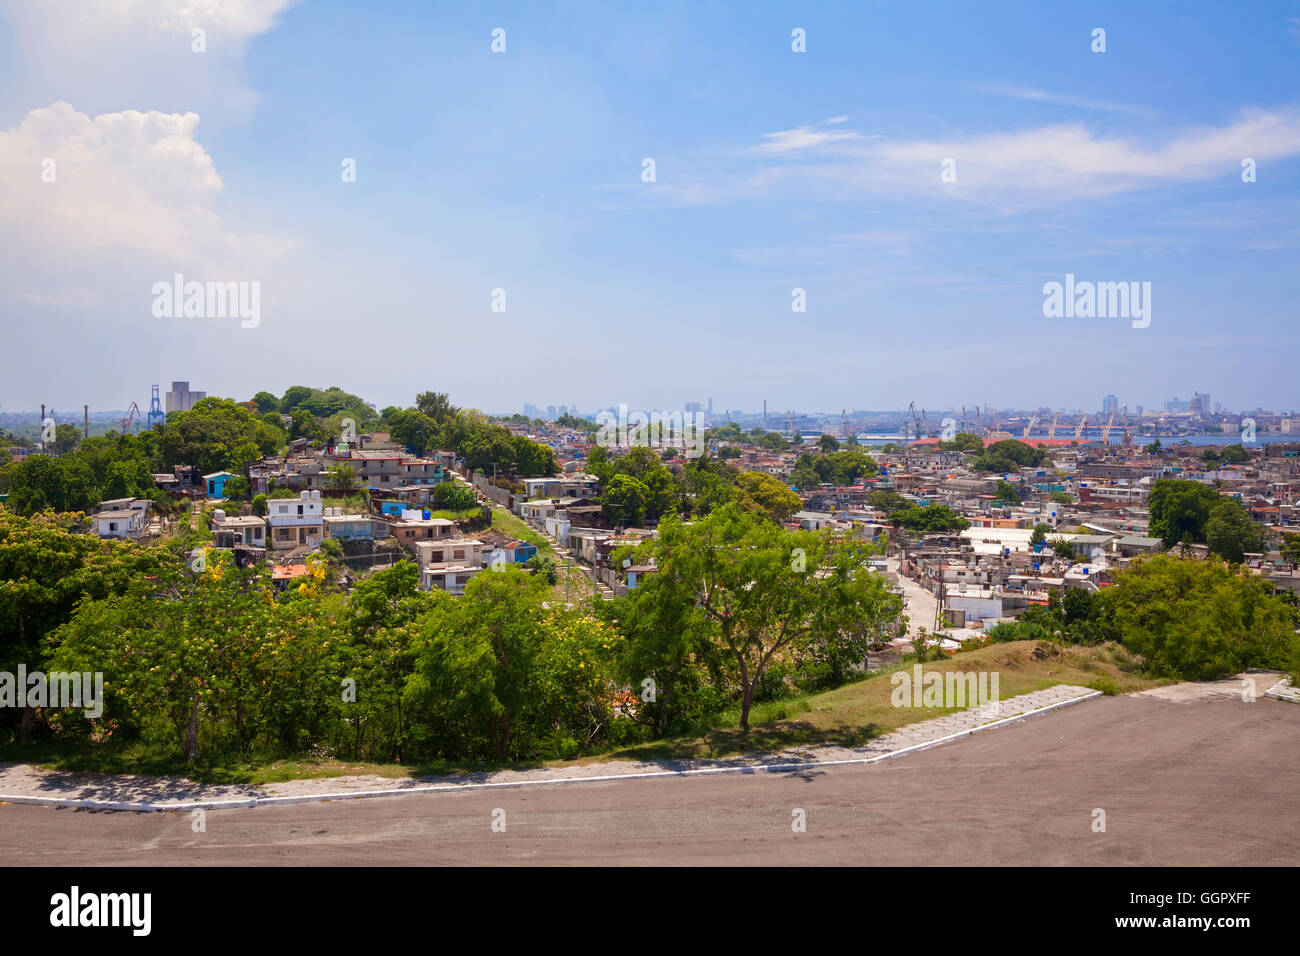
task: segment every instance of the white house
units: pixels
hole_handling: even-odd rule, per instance
[[[422,569],[420,587],[424,590],[438,588],[454,595],[463,595],[465,586],[475,575],[483,571],[482,567],[472,567],[461,564],[452,564],[448,565],[432,565]]]
[[[123,508],[100,511],[90,517],[94,525],[96,534],[101,538],[135,539],[145,532],[146,526],[145,512],[139,509]]]
[[[267,520],[270,527],[270,545],[273,549],[285,550],[301,547],[318,547],[324,535],[323,506],[320,490],[300,492],[298,499],[269,499]]]

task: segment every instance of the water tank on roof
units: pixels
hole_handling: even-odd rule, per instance
[[[428,510],[423,510],[422,514],[423,520],[430,520],[431,516],[431,512]]]
[[[224,520],[226,516],[225,511],[221,509],[215,509],[212,514],[213,520]]]

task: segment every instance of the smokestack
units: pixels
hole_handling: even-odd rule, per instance
[[[84,437],[88,439],[89,435],[88,426],[88,404],[83,405],[83,429]]]

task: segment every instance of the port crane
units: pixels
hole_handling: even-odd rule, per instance
[[[1030,422],[1024,428],[1022,436],[1022,440],[1026,440],[1029,438],[1031,431],[1038,419],[1037,412],[1031,416]]]
[[[1057,426],[1057,421],[1059,417],[1059,412],[1054,413],[1053,419],[1048,429],[1048,438],[1049,442],[1054,440],[1054,437]]]
[[[143,415],[140,410],[137,403],[133,401],[130,407],[127,415],[120,423],[122,430],[122,434],[128,434],[131,423],[135,420],[143,419]]]
[[[918,417],[914,401],[909,403],[909,412],[913,421],[914,435],[915,439],[919,440],[922,436],[921,427],[921,421]]]
[[[1079,423],[1075,429],[1075,442],[1080,441],[1084,429],[1087,421],[1088,416],[1084,414]]]
[[[1101,436],[1103,445],[1108,444],[1109,435],[1112,429],[1116,414],[1113,410],[1106,425],[1101,428]]]

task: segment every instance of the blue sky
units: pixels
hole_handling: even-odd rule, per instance
[[[341,385],[386,406],[433,387],[485,411],[518,411],[523,402],[656,408],[712,397],[717,408],[825,409],[968,406],[1096,408],[1106,392],[1133,406],[1204,391],[1231,408],[1294,408],[1300,288],[1300,2],[1035,5],[1031,3],[766,4],[473,4],[135,0],[118,5],[72,0],[50,12],[0,0],[0,226],[0,299],[9,346],[26,357],[0,380],[0,409],[144,404],[150,384],[188,378],[195,388],[241,397],[294,384]],[[179,271],[193,279],[261,282],[261,323],[152,316],[150,285]],[[1151,326],[1139,329],[1124,319],[1045,319],[1042,286],[1069,273],[1082,280],[1151,282]],[[59,181],[41,184],[39,161],[58,158]],[[342,159],[356,159],[357,182],[340,181]],[[807,312],[791,312],[792,289],[805,289]],[[1244,157],[1256,159],[1257,182],[1241,181]],[[207,30],[204,53],[191,51],[193,27]],[[806,31],[806,53],[791,51],[792,29]],[[494,288],[506,289],[506,312],[490,310]],[[495,27],[506,30],[506,52],[490,51]],[[1106,52],[1091,51],[1096,27],[1106,30]],[[655,183],[642,182],[643,159],[655,160]],[[955,160],[956,182],[941,181],[945,158]]]

